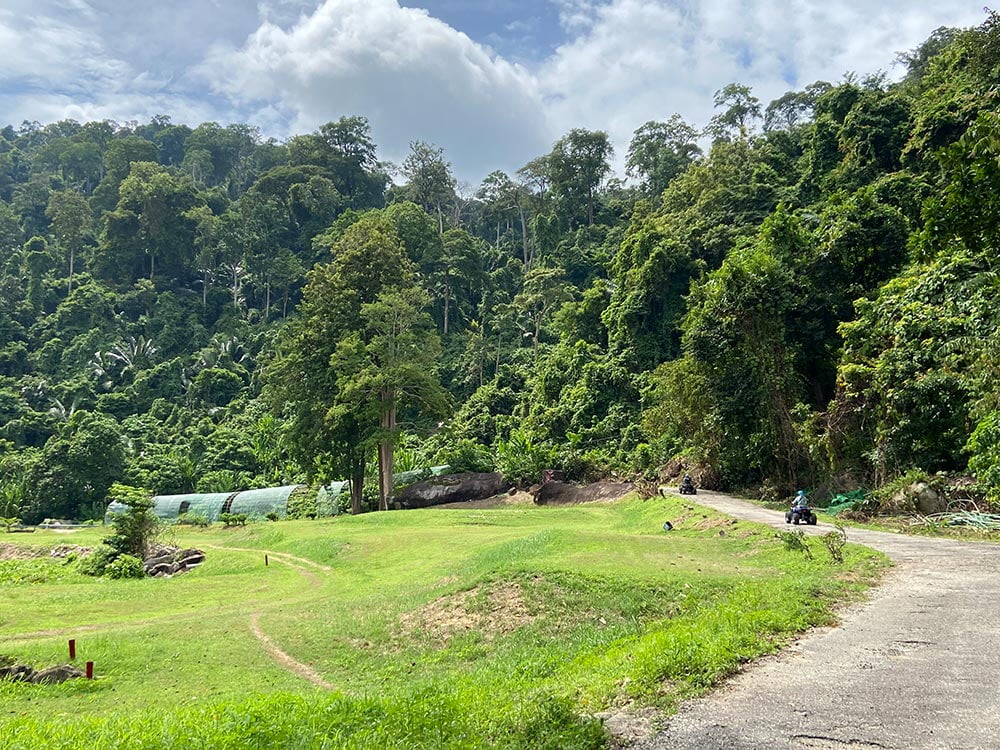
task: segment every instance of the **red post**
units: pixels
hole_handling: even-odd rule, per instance
[[[86,679],[90,680],[94,679],[94,661],[86,661]]]
[[[68,643],[69,655],[70,661],[75,660],[76,656],[76,644],[75,639],[69,639]]]
[[[267,566],[269,565],[269,561],[268,556],[269,555],[265,554],[265,566]]]

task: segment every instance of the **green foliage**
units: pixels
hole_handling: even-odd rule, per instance
[[[4,528],[5,532],[10,533],[13,527],[22,524],[22,519],[18,517],[0,517],[0,527]]]
[[[806,559],[811,560],[813,559],[812,551],[808,543],[805,532],[801,530],[793,531],[781,531],[777,533],[777,537],[781,540],[785,548],[790,551],[801,553]]]
[[[105,575],[108,568],[121,554],[119,550],[106,543],[101,543],[90,554],[80,559],[78,564],[78,568],[81,574],[97,577]]]
[[[513,430],[507,439],[499,441],[497,445],[497,469],[510,481],[520,483],[540,483],[543,470],[555,467],[556,455],[554,449],[535,443],[529,434],[520,430]]]
[[[187,525],[199,527],[207,527],[211,525],[211,521],[203,514],[196,511],[188,511],[178,515],[176,522],[179,525]]]
[[[130,579],[145,578],[146,574],[143,560],[128,554],[122,554],[117,557],[105,567],[103,575],[111,579]]]
[[[248,519],[248,514],[242,514],[222,513],[218,519],[227,527],[240,526],[246,526]]]
[[[495,461],[494,456],[490,449],[475,441],[465,438],[447,440],[446,444],[435,453],[432,460],[435,465],[444,465],[449,466],[451,471],[456,473],[465,472],[490,472],[494,470]]]
[[[114,531],[113,535],[104,539],[104,543],[116,550],[119,554],[139,557],[144,559],[160,529],[159,519],[152,513],[153,503],[149,491],[120,484],[113,484],[109,491],[108,499],[126,506],[124,511],[112,514],[111,521]]]
[[[1000,412],[992,412],[980,421],[971,435],[966,448],[970,455],[969,468],[988,489],[988,498],[992,504],[1000,504]]]
[[[345,117],[278,144],[247,124],[174,125],[161,115],[146,123],[58,122],[0,129],[0,516],[100,518],[109,487],[120,482],[167,494],[350,479],[357,512],[378,454],[384,505],[399,444],[415,437],[421,444],[398,464],[439,453],[457,468],[488,468],[492,452],[516,430],[576,478],[653,469],[673,459],[696,468],[713,486],[768,483],[779,490],[834,481],[876,488],[908,470],[975,472],[996,500],[991,414],[1000,410],[998,289],[993,257],[1000,242],[1000,119],[997,113],[998,15],[989,12],[978,29],[940,30],[901,58],[906,76],[897,83],[880,74],[814,83],[765,103],[737,81],[718,90],[703,154],[695,128],[677,117],[638,126],[624,161],[631,185],[611,174],[612,148],[606,132],[572,129],[515,173],[493,172],[468,196],[441,148],[415,140],[402,166],[402,184],[391,184],[365,118]]]
[[[835,530],[827,533],[821,536],[820,540],[826,548],[835,563],[840,564],[844,563],[844,549],[847,543],[847,534],[845,528],[839,525],[835,525]]]

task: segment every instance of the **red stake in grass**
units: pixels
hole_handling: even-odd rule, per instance
[[[89,660],[86,664],[86,679],[90,680],[94,680],[94,662]]]
[[[76,644],[75,639],[71,639],[68,641],[69,657],[70,661],[75,660],[76,656]]]

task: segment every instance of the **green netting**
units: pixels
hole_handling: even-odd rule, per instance
[[[317,495],[316,503],[317,507],[317,516],[323,517],[337,515],[340,513],[339,501],[342,493],[349,492],[349,483],[345,481],[333,482],[323,487],[321,487]]]
[[[268,488],[239,492],[234,496],[229,512],[239,514],[265,516],[269,513],[276,513],[280,517],[287,516],[288,501],[293,492],[300,488],[304,485],[294,485],[275,488]]]
[[[205,493],[201,494],[192,494],[157,496],[153,498],[153,512],[159,517],[165,519],[174,519],[184,513],[196,513],[203,516],[213,522],[218,520],[227,501],[232,497],[234,493]]]

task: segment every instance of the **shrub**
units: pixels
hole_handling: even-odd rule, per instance
[[[248,518],[247,514],[240,514],[224,513],[220,515],[220,519],[226,527],[230,527],[239,525],[244,526],[246,525]]]
[[[494,470],[495,462],[493,452],[487,447],[471,439],[464,438],[453,441],[438,451],[434,456],[434,463],[438,465],[448,465],[452,473],[473,472],[490,472]]]
[[[535,443],[527,432],[520,430],[513,430],[507,440],[501,440],[497,447],[497,467],[507,479],[513,482],[540,482],[543,470],[551,468],[555,462],[555,450]]]
[[[10,533],[13,527],[21,524],[22,520],[17,517],[0,517],[0,526],[4,527],[5,531],[8,533]]]
[[[820,539],[830,554],[833,561],[839,564],[844,562],[843,550],[847,542],[847,536],[846,531],[841,525],[836,525],[835,530],[823,535]]]
[[[105,574],[108,577],[114,579],[134,579],[146,577],[145,569],[143,560],[128,554],[123,554],[119,556],[106,567]]]
[[[787,550],[800,552],[809,560],[813,559],[812,551],[807,542],[805,533],[800,529],[795,531],[780,531],[777,535],[784,545]]]
[[[268,521],[277,522],[279,519],[279,515],[273,511],[266,514],[265,517]]]
[[[101,576],[105,574],[107,568],[118,558],[121,553],[116,549],[105,543],[101,543],[90,554],[80,560],[78,567],[79,572],[85,575],[96,576]]]
[[[180,525],[188,525],[202,527],[207,527],[211,525],[211,523],[207,516],[197,511],[187,511],[187,512],[180,514],[177,519],[177,523]]]
[[[113,484],[109,491],[109,499],[126,505],[126,511],[112,515],[114,534],[103,541],[121,553],[143,558],[155,539],[161,525],[159,520],[152,512],[153,503],[149,491],[120,484]]]

